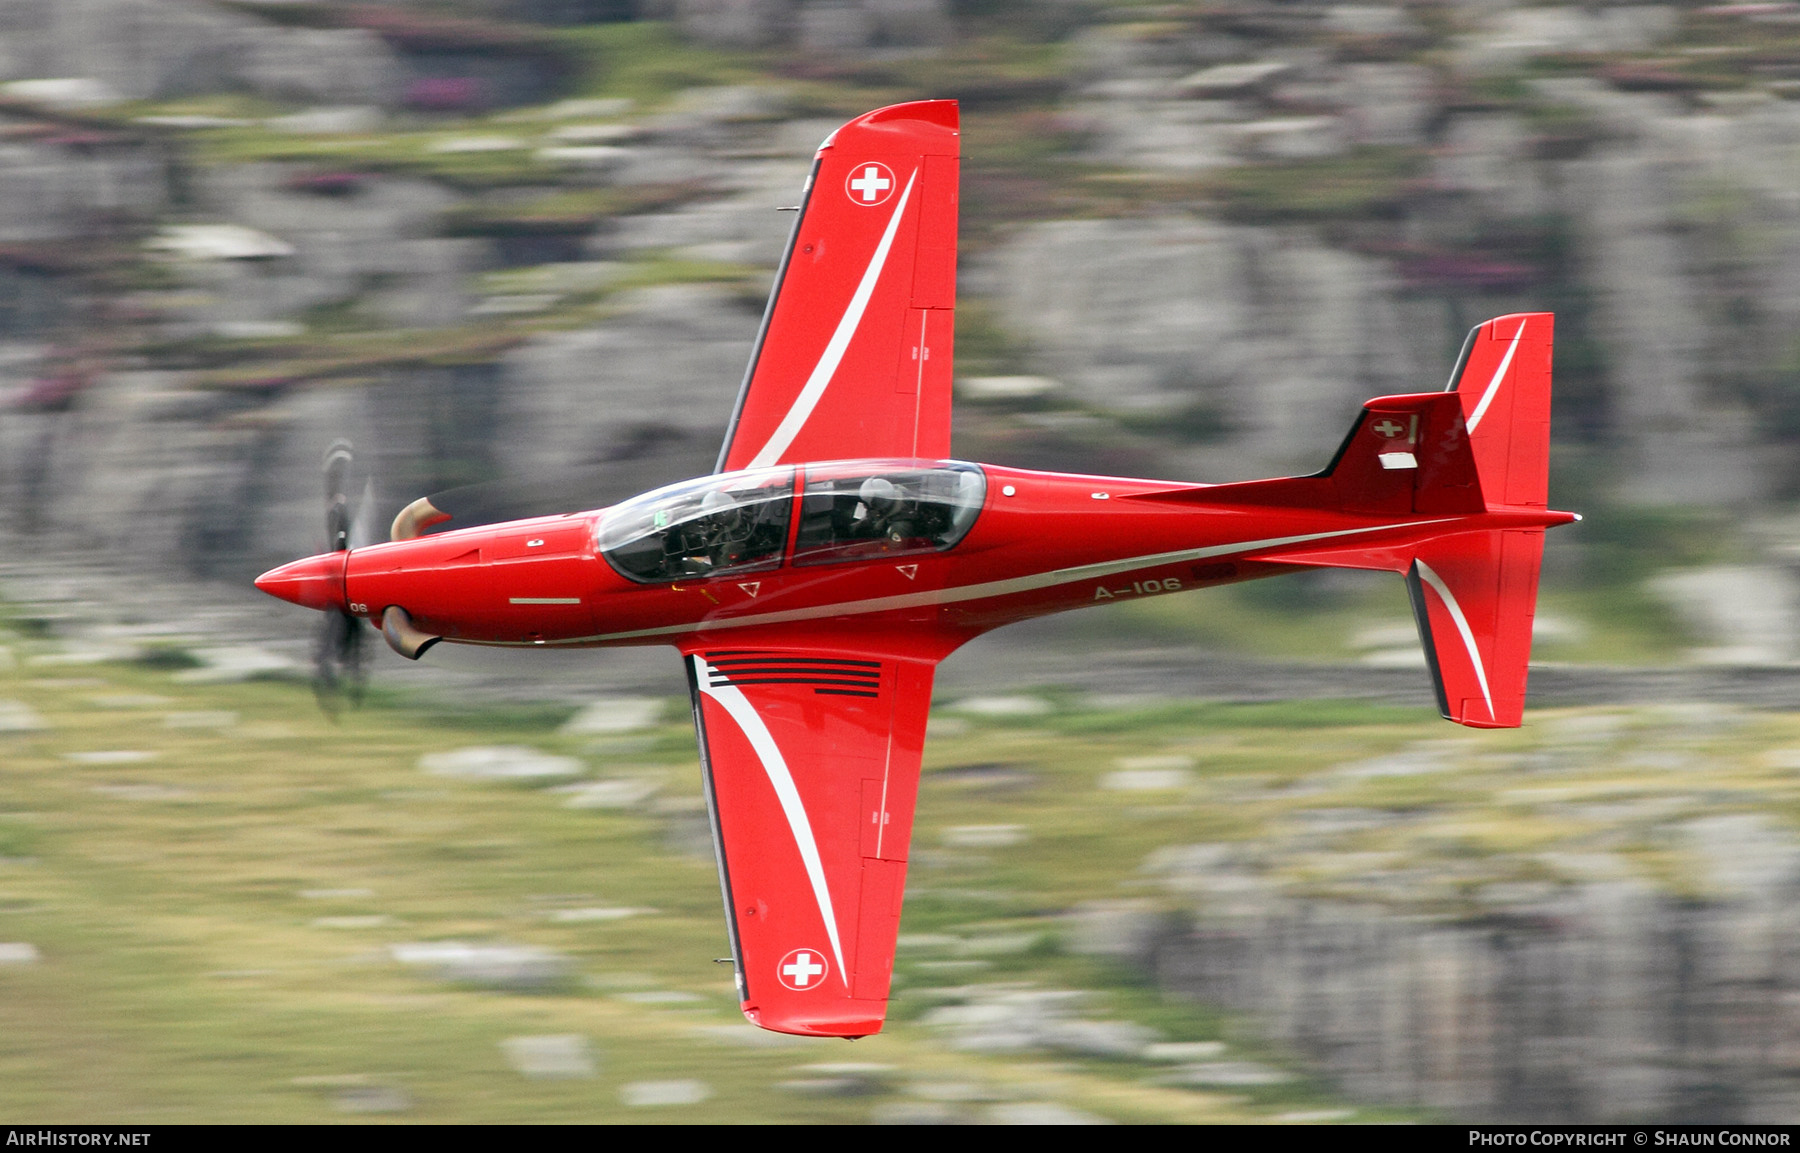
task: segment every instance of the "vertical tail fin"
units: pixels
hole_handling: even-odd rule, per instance
[[[1547,496],[1553,316],[1548,313],[1512,314],[1487,321],[1470,332],[1448,390],[1462,397],[1464,417],[1482,489],[1490,507],[1498,505],[1546,508]]]
[[[1451,721],[1474,727],[1515,727],[1521,724],[1543,543],[1543,528],[1485,530],[1435,538],[1416,546],[1406,580],[1442,714]],[[1553,315],[1531,312],[1494,318],[1470,331],[1450,389],[1461,397],[1469,443],[1486,508],[1547,508]]]

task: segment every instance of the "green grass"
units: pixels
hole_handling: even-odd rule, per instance
[[[568,709],[543,705],[495,710],[398,700],[380,691],[333,725],[319,716],[304,685],[279,681],[200,687],[177,680],[181,669],[33,664],[52,642],[0,632],[15,661],[0,664],[0,698],[27,703],[49,727],[0,737],[8,788],[0,798],[0,941],[31,941],[42,953],[38,964],[0,966],[0,1113],[40,1121],[333,1121],[356,1092],[399,1092],[408,1106],[394,1118],[449,1123],[524,1121],[856,1121],[918,1079],[990,1082],[1002,1096],[1042,1097],[1048,1075],[1062,1104],[1126,1121],[1247,1120],[1319,1094],[1291,1086],[1266,1103],[1160,1086],[1142,1062],[1069,1062],[1048,1071],[952,1051],[933,1030],[904,1021],[850,1053],[830,1042],[769,1051],[719,1044],[700,1029],[739,1022],[727,970],[711,962],[726,951],[711,856],[678,845],[673,829],[699,817],[698,773],[690,730],[679,709],[646,739],[601,746],[556,732]],[[1109,891],[1130,854],[1061,876],[1037,863],[1058,841],[1101,846],[1107,823],[1086,814],[1029,854],[966,877],[967,862],[918,869],[920,891],[970,881],[1015,892],[1000,904],[921,901],[918,921],[958,931],[1017,916],[1049,942],[1069,901]],[[421,773],[423,752],[488,743],[517,743],[583,757],[591,775],[651,776],[664,783],[656,806],[632,813],[571,809],[542,785],[472,782]],[[454,983],[393,961],[390,944],[436,940],[540,946],[569,958],[568,978],[531,992]],[[507,1068],[499,1043],[510,1036],[570,1033],[589,1038],[600,1066],[594,1078],[530,1081]],[[895,1089],[873,1098],[821,1098],[775,1089],[809,1062],[855,1060],[892,1064]],[[712,1087],[708,1101],[678,1110],[628,1109],[618,1095],[626,1082],[693,1077]],[[1001,958],[994,979],[1089,980],[1095,966],[1045,947],[1025,958]],[[954,790],[928,789],[941,806],[920,832],[921,847],[939,843],[941,824],[975,820]],[[655,910],[627,921],[557,921],[556,911],[598,905]],[[149,760],[91,764],[65,754],[120,750],[154,754]],[[634,990],[686,993],[693,1001],[646,1006],[619,999]],[[942,981],[924,968],[903,977],[898,1005]],[[1205,1010],[1162,1009],[1185,1032],[1214,1029]],[[230,713],[197,728],[178,721],[197,712]],[[1104,1012],[1135,1012],[1135,994]]]
[[[445,1123],[532,1121],[863,1121],[925,1082],[981,1085],[1001,1099],[1045,1100],[1122,1121],[1256,1120],[1344,1105],[1291,1058],[1256,1041],[1253,1022],[1160,995],[1139,972],[1068,951],[1063,913],[1087,901],[1137,900],[1180,917],[1189,906],[1143,864],[1167,846],[1223,844],[1288,895],[1392,904],[1404,915],[1472,915],[1486,885],[1514,881],[1561,883],[1555,854],[1606,851],[1654,885],[1704,896],[1708,879],[1670,828],[1696,815],[1746,811],[1800,827],[1799,715],[1665,709],[1529,710],[1524,730],[1481,734],[1445,726],[1430,710],[1322,700],[1243,705],[1198,701],[1103,709],[1050,693],[1051,713],[1026,719],[983,718],[940,706],[941,730],[929,740],[915,835],[890,1027],[851,1050],[831,1042],[764,1050],[719,1043],[706,1029],[737,1025],[712,861],[704,845],[697,763],[682,701],[652,730],[602,742],[559,733],[567,706],[477,707],[374,691],[365,707],[328,723],[298,682],[193,685],[174,666],[48,664],[55,640],[0,623],[0,699],[25,703],[47,727],[0,737],[0,940],[35,944],[38,963],[0,965],[0,1113],[27,1121],[332,1121],[370,1118],[340,1110],[360,1099],[403,1103],[391,1119]],[[1170,1087],[1153,1061],[1049,1053],[999,1057],[960,1050],[931,1012],[969,986],[1086,990],[1085,1016],[1150,1026],[1166,1041],[1223,1041],[1230,1055],[1296,1070],[1296,1080],[1229,1094]],[[661,782],[655,801],[632,811],[570,809],[552,785],[471,781],[421,772],[422,753],[485,744],[519,744],[583,759],[585,777],[634,776]],[[542,947],[568,958],[563,978],[520,991],[446,979],[394,960],[391,945],[432,940]],[[591,1043],[597,1074],[568,1080],[528,1080],[507,1066],[500,1044],[509,1037],[575,1033]],[[891,1066],[869,1097],[817,1097],[779,1088],[813,1063],[849,1060]],[[706,1081],[712,1096],[682,1109],[627,1108],[619,1098],[625,1083],[680,1078]],[[1107,776],[1148,756],[1188,768],[1165,789],[1121,790]],[[598,906],[653,910],[623,921],[557,919],[557,912]],[[1318,811],[1380,817],[1339,832],[1309,832]],[[969,845],[966,826],[1017,826],[1011,844]],[[623,998],[643,991],[692,999],[645,1005]],[[70,756],[123,750],[153,755],[137,761]],[[1401,1116],[1359,1108],[1357,1120]]]
[[[403,121],[380,132],[314,135],[289,132],[259,124],[195,130],[191,132],[201,162],[213,165],[260,162],[278,162],[312,166],[320,170],[407,173],[433,178],[455,187],[471,190],[518,185],[555,184],[562,178],[562,168],[537,157],[535,133],[493,118],[460,121],[444,127],[406,126]],[[522,147],[503,151],[443,152],[433,148],[449,138],[475,135],[522,136]]]

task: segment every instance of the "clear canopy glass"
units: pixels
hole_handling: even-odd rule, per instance
[[[888,466],[866,461],[808,465],[793,563],[803,565],[940,551],[953,547],[968,531],[985,501],[985,477],[978,466],[957,462],[927,467],[900,461]]]
[[[782,467],[703,477],[658,489],[605,510],[600,519],[595,540],[599,551],[616,570],[632,580],[648,583],[756,571],[780,566],[793,513],[795,469]],[[864,460],[808,465],[793,558],[796,564],[809,565],[949,550],[966,535],[985,501],[986,479],[977,465],[951,461],[934,465]]]
[[[651,582],[752,571],[779,566],[791,516],[794,476],[791,466],[703,477],[654,490],[606,510],[600,518],[596,541],[599,551],[614,568],[632,580]]]

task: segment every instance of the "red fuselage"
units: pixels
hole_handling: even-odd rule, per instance
[[[1056,612],[1286,572],[1279,553],[1341,544],[1370,548],[1416,533],[1419,524],[1486,521],[1487,516],[1382,516],[1296,508],[1207,505],[1204,485],[957,465],[986,479],[984,492],[962,537],[946,548],[881,537],[824,560],[797,558],[810,477],[827,473],[881,474],[902,465],[929,469],[940,462],[869,461],[805,465],[780,500],[793,502],[793,514],[780,513],[780,553],[753,564],[658,579],[630,578],[596,543],[610,517],[646,498],[607,509],[493,524],[308,558],[272,571],[256,582],[265,592],[317,609],[337,608],[378,621],[389,606],[401,606],[418,630],[457,644],[599,646],[753,642],[761,626],[779,626],[788,646],[818,621],[834,643],[878,637],[936,658],[977,634],[1011,622]]]

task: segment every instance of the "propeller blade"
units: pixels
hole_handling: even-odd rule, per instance
[[[342,439],[331,442],[323,461],[328,551],[341,551],[349,547],[350,515],[349,511],[348,486],[350,470],[353,459],[352,446],[348,441]]]
[[[366,674],[365,629],[360,619],[343,612],[329,611],[323,613],[315,644],[315,670],[313,688],[321,709],[334,719],[346,700],[353,706],[360,706],[364,698],[367,678]]]
[[[325,610],[315,640],[313,689],[323,711],[334,720],[344,700],[360,706],[366,686],[366,661],[363,624],[360,619],[340,610]],[[357,538],[369,530],[363,523],[373,506],[373,483],[367,481],[356,517],[352,519],[349,491],[354,451],[349,441],[340,439],[330,443],[323,461],[326,530],[329,551],[343,551],[365,542]]]
[[[382,541],[377,520],[376,493],[372,476],[366,480],[349,527],[348,542],[350,548],[359,548]]]

